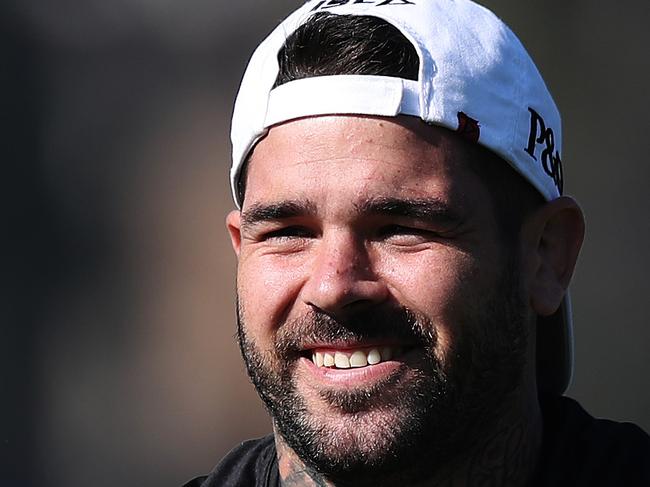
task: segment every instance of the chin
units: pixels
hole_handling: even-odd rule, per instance
[[[454,392],[448,389],[449,381],[439,372],[439,364],[432,363],[425,369],[405,366],[387,380],[368,387],[345,390],[339,389],[328,389],[317,391],[294,376],[291,389],[291,408],[279,406],[284,403],[268,397],[267,406],[273,416],[276,430],[287,444],[309,467],[331,479],[340,481],[355,480],[355,485],[361,485],[356,480],[364,476],[376,478],[377,474],[386,475],[402,471],[410,464],[424,458],[431,465],[445,462],[453,447],[447,440],[454,437],[452,430],[459,431],[462,427],[453,413]]]

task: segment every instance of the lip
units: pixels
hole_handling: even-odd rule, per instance
[[[386,379],[395,374],[399,373],[399,370],[403,368],[403,362],[395,360],[391,360],[359,368],[339,369],[324,367],[318,367],[309,359],[301,357],[298,362],[299,366],[306,374],[309,379],[323,385],[348,388],[352,387],[367,386]]]

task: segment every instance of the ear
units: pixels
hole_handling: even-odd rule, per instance
[[[570,197],[563,196],[547,203],[528,217],[522,228],[522,236],[524,247],[524,253],[527,265],[530,302],[533,309],[538,315],[547,316],[553,314],[559,307],[569,285],[583,240],[585,228],[583,214],[578,204]]]
[[[239,257],[241,246],[241,212],[238,210],[233,210],[227,215],[226,220],[226,225],[230,236],[231,242],[233,249],[238,257]]]

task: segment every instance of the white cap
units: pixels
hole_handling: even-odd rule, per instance
[[[235,203],[239,206],[237,188],[240,171],[251,150],[273,125],[301,117],[331,114],[357,114],[381,116],[412,115],[425,121],[459,132],[494,152],[515,169],[549,201],[562,194],[561,131],[560,114],[536,66],[514,33],[488,9],[468,0],[310,0],[288,17],[261,43],[252,56],[241,84],[235,105],[231,130],[233,161],[230,176]],[[278,53],[289,36],[317,12],[378,17],[393,25],[412,43],[419,57],[418,81],[385,76],[355,75],[318,76],[291,81],[274,88],[279,69]],[[569,294],[555,316],[540,318],[538,329],[538,386],[546,391],[562,394],[570,382],[573,368],[573,346]]]

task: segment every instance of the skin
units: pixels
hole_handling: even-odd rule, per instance
[[[321,116],[296,120],[274,127],[257,146],[249,162],[246,197],[241,211],[232,211],[227,218],[227,225],[238,260],[238,290],[243,331],[271,369],[283,367],[274,348],[277,338],[294,323],[317,311],[342,322],[364,310],[407,307],[422,317],[436,339],[432,353],[446,371],[453,372],[454,355],[467,336],[486,333],[478,327],[480,313],[501,277],[506,258],[488,190],[466,162],[465,142],[443,129],[427,126],[412,117]],[[538,209],[525,221],[516,250],[519,255],[522,321],[532,337],[525,346],[526,359],[511,387],[490,411],[489,420],[469,430],[463,444],[455,440],[459,451],[441,465],[427,461],[424,454],[413,460],[408,472],[382,472],[380,479],[367,472],[354,485],[500,485],[525,485],[533,474],[541,440],[541,421],[535,381],[534,330],[537,314],[552,314],[560,303],[570,279],[584,231],[581,212],[573,200],[563,197]],[[339,450],[366,448],[371,457],[390,445],[391,431],[403,416],[395,397],[409,392],[428,352],[418,347],[395,359],[391,370],[368,377],[341,374],[337,382],[320,375],[306,358],[297,358],[290,368],[292,381],[314,424],[326,425],[331,437],[339,438]],[[297,456],[276,426],[275,432],[282,485],[344,485],[347,481],[322,475],[308,460]],[[335,403],[326,393],[372,390],[373,406],[352,412]],[[409,202],[409,211],[386,210],[386,202]],[[421,444],[418,449],[425,453],[429,445]],[[414,201],[422,211],[412,211]],[[350,345],[336,342],[332,348]],[[381,381],[389,374],[391,383]]]

